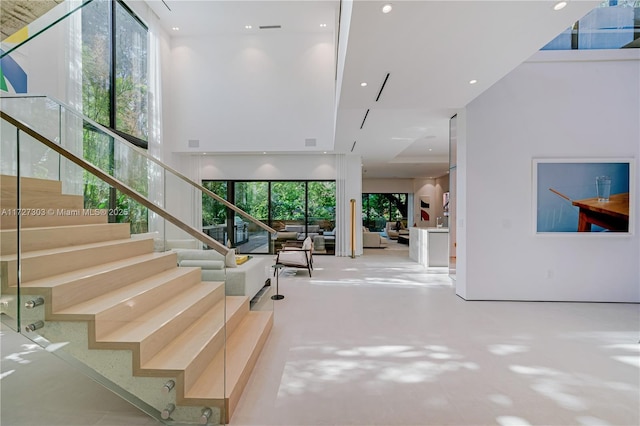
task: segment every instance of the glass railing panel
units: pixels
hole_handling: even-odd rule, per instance
[[[0,48],[2,51],[0,58],[13,53],[27,43],[32,44],[37,39],[44,39],[50,36],[48,30],[55,26],[59,27],[61,23],[69,21],[69,17],[75,14],[86,5],[95,0],[66,0],[50,10],[46,13],[12,35],[8,37],[0,43]]]
[[[590,12],[572,26],[563,32],[542,48],[542,50],[600,49],[616,49],[629,47],[632,42],[640,37],[640,1],[606,1]]]
[[[195,238],[179,226],[170,223],[147,206],[67,159],[57,160],[62,181],[45,176],[36,181],[25,182],[16,178],[23,168],[30,169],[36,161],[25,152],[43,144],[2,119],[1,210],[2,237],[0,257],[1,303],[3,322],[70,363],[151,415],[168,424],[201,424],[203,409],[210,409],[209,424],[223,423],[225,417],[226,267],[223,256]],[[198,362],[208,364],[206,376],[210,387],[205,389],[206,403],[199,406],[178,405],[175,391],[162,393],[163,386],[171,381],[180,383],[179,376],[162,368],[142,369],[140,375],[131,376],[136,347],[110,336],[121,327],[127,328],[139,318],[131,313],[147,315],[173,309],[175,298],[192,299],[193,307],[184,310],[176,321],[182,324],[175,330],[212,330],[206,352]],[[159,347],[139,352],[142,358],[147,351],[158,354],[167,346],[184,337],[181,332]],[[91,313],[83,311],[97,304],[99,298],[119,301]],[[187,372],[183,383],[203,387],[198,373]],[[97,318],[95,328],[85,319],[93,315],[107,320],[102,323]],[[112,193],[118,194],[114,212],[108,201]],[[20,225],[15,219],[19,208],[31,212],[20,217]],[[163,409],[176,406],[166,418],[162,418]],[[198,265],[187,263],[178,267],[180,261],[198,260]],[[148,290],[155,280],[162,290]],[[124,227],[106,222],[111,220],[131,225]],[[113,246],[96,248],[96,241]],[[115,231],[94,228],[117,226]],[[42,257],[44,249],[54,260]],[[91,341],[92,349],[87,347],[87,335]],[[165,324],[159,316],[154,323]],[[157,359],[149,354],[147,363]],[[23,182],[19,188],[11,182]],[[137,285],[147,290],[133,290]],[[7,159],[19,159],[24,161],[12,162]],[[64,188],[76,188],[69,193]]]
[[[630,5],[622,5],[614,7],[604,7],[593,10],[579,21],[578,42],[578,49],[616,49],[625,46],[634,40],[634,16],[635,8]]]
[[[220,283],[220,296],[243,296],[233,300],[248,304],[252,310],[273,310],[272,293],[273,256],[248,252],[255,251],[269,253],[272,249],[264,250],[265,245],[271,247],[273,240],[263,224],[222,199],[217,199],[205,189],[185,178],[103,127],[61,105],[55,108],[40,99],[20,98],[2,98],[3,109],[20,110],[15,103],[27,101],[30,112],[21,116],[30,128],[47,130],[36,118],[50,113],[37,110],[57,111],[58,117],[47,121],[61,123],[55,131],[60,135],[50,146],[23,133],[21,137],[26,146],[30,143],[46,145],[57,171],[54,175],[62,180],[62,189],[67,194],[81,195],[83,200],[82,211],[97,212],[109,222],[126,224],[133,239],[152,239],[152,249],[160,252],[175,250],[189,265],[202,268],[202,280]],[[217,237],[219,245],[215,239],[202,244],[207,235],[214,235],[213,231],[203,226],[204,200],[211,200],[208,205],[224,213],[224,226]],[[60,161],[57,151],[59,145],[78,156],[78,162],[86,161],[88,165],[82,168],[68,160]],[[211,400],[214,416],[224,419],[224,400],[216,397]],[[219,253],[227,253],[226,243],[238,249],[237,255],[223,256]],[[28,170],[31,164],[20,161],[21,166]],[[117,179],[123,186],[110,182],[111,177]],[[224,389],[224,375],[215,375],[223,378],[220,386]],[[216,320],[207,322],[207,330]],[[154,399],[152,406],[161,409]],[[223,319],[221,329],[227,330]],[[233,314],[232,310],[219,318]],[[248,244],[256,244],[251,250]]]
[[[20,330],[20,305],[18,283],[13,287],[8,282],[18,276],[18,264],[17,260],[19,251],[17,229],[19,216],[18,191],[16,175],[19,169],[17,160],[19,156],[17,149],[17,128],[7,123],[0,122],[0,187],[1,191],[0,204],[0,231],[2,235],[0,242],[0,315],[2,322],[14,330]]]

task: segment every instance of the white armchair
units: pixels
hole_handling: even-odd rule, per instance
[[[301,248],[295,247],[285,247],[277,253],[276,264],[281,264],[286,267],[290,267],[307,269],[310,277],[312,276],[313,262],[312,256],[313,246],[311,238],[307,237],[303,242]],[[274,275],[278,269],[274,270]]]

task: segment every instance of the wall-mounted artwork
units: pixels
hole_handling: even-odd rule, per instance
[[[449,210],[450,194],[449,192],[445,192],[443,195],[443,215],[445,216],[449,216]]]
[[[533,170],[535,233],[630,233],[630,208],[633,204],[629,201],[633,196],[633,160],[575,159],[536,159],[533,163]]]
[[[430,207],[430,196],[426,196],[422,195],[424,196],[420,196],[420,220],[423,221],[429,221],[430,219],[430,213],[429,215]]]

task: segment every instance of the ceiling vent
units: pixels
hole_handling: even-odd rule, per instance
[[[380,89],[375,101],[377,102],[379,99],[385,86],[390,75],[390,73],[387,73],[385,78]]]
[[[316,145],[316,139],[314,138],[308,138],[306,139],[305,140],[305,147],[315,147]]]
[[[265,25],[263,26],[259,26],[259,29],[280,29],[282,28],[281,25]]]
[[[199,148],[199,140],[188,140],[188,147],[191,148]]]
[[[361,124],[360,129],[362,129],[368,116],[370,110],[368,108],[365,114]]]

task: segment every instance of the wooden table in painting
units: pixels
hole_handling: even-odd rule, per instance
[[[608,202],[598,201],[598,197],[572,201],[573,205],[579,208],[578,232],[590,232],[592,224],[613,231],[624,232],[628,232],[629,226],[629,193],[612,194]]]

